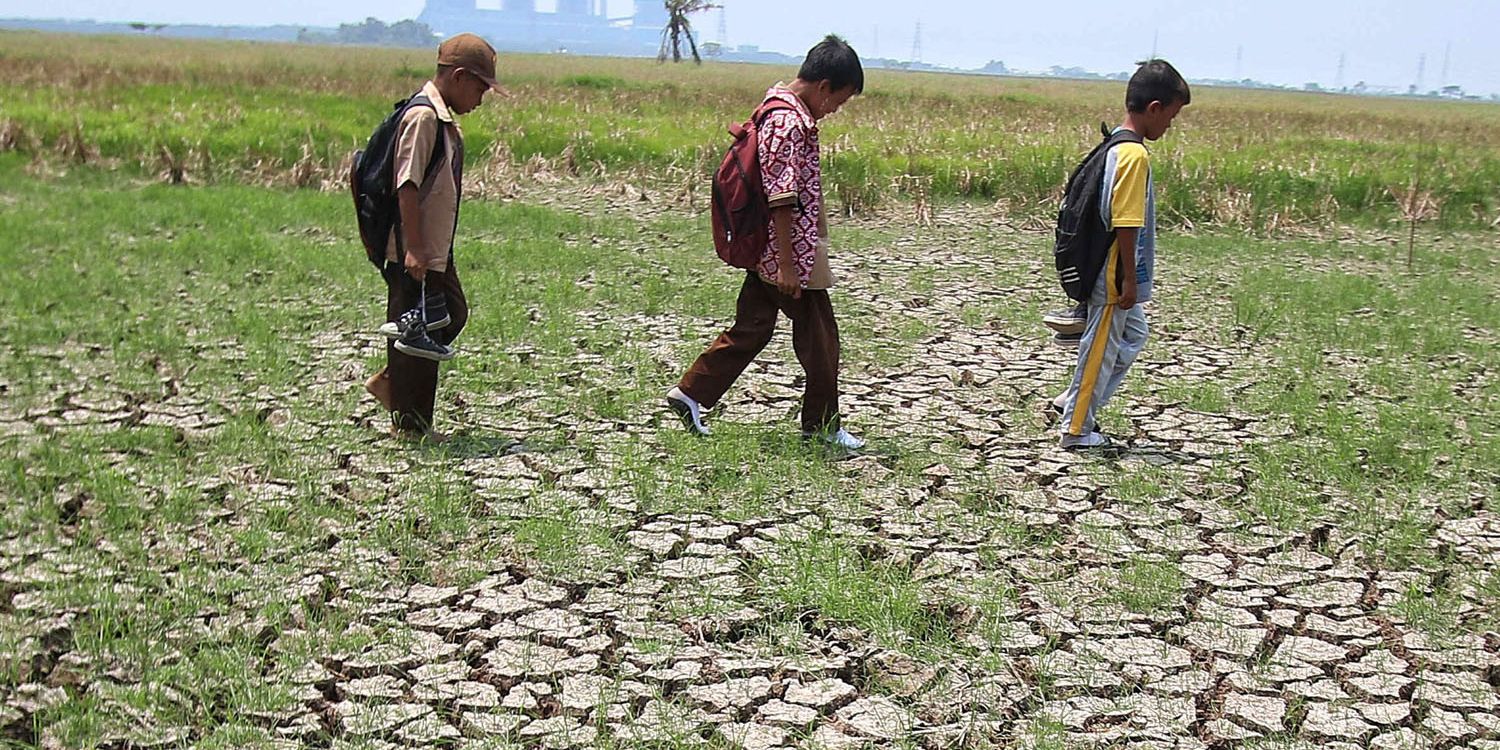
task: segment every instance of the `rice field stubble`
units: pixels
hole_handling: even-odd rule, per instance
[[[52,36],[0,31],[0,143],[30,151],[132,164],[143,171],[205,181],[255,179],[299,186],[339,176],[344,159],[367,138],[375,114],[415,89],[431,72],[428,52],[107,38],[61,44]],[[1500,219],[1500,132],[1494,105],[1198,88],[1193,107],[1155,151],[1152,167],[1163,184],[1162,217],[1172,225],[1217,225],[1273,232],[1286,226],[1384,222],[1400,218],[1403,190],[1431,196],[1435,218],[1448,227],[1488,226]],[[1122,84],[871,71],[866,95],[829,125],[824,140],[828,192],[845,212],[870,212],[897,195],[980,198],[1000,203],[1007,215],[1046,217],[1054,208],[1059,186],[1076,159],[1096,141],[1098,122],[1119,120]],[[670,182],[684,189],[703,183],[721,153],[725,124],[743,118],[770,81],[792,78],[796,70],[752,65],[658,66],[653,61],[506,55],[500,66],[515,98],[494,102],[465,121],[471,163],[549,164],[554,170]]]

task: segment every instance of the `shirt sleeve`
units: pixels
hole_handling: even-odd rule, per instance
[[[1115,149],[1115,168],[1111,190],[1110,212],[1111,226],[1115,228],[1145,227],[1149,169],[1149,156],[1145,148],[1139,144],[1125,143]]]
[[[783,110],[772,113],[766,117],[759,133],[759,157],[764,187],[770,207],[795,205],[799,198],[798,167],[807,156],[807,135],[796,121],[794,113]]]
[[[409,109],[403,117],[398,132],[395,149],[394,186],[398,190],[410,182],[420,189],[438,136],[439,121],[434,109],[424,106],[417,106]]]

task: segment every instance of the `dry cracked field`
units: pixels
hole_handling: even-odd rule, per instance
[[[1271,239],[1166,233],[1151,343],[1105,424],[1130,447],[1117,461],[1061,453],[1040,405],[1064,385],[1074,354],[1051,344],[1035,317],[1059,301],[1045,272],[1046,235],[979,206],[939,206],[930,225],[905,209],[836,224],[837,309],[846,341],[844,410],[871,449],[850,459],[806,447],[794,435],[800,376],[784,329],[713,415],[715,437],[692,441],[662,411],[659,395],[728,318],[737,280],[703,249],[703,220],[661,193],[572,182],[524,184],[519,200],[479,202],[462,227],[458,262],[476,312],[440,393],[439,419],[459,437],[443,450],[396,445],[359,384],[384,352],[374,328],[381,287],[349,240],[342,196],[244,187],[167,188],[94,172],[40,173],[8,158],[0,188],[0,227],[7,238],[5,308],[22,316],[0,336],[4,516],[0,553],[0,745],[54,748],[714,747],[1363,748],[1500,748],[1500,518],[1497,514],[1497,279],[1491,231],[1424,239],[1418,272],[1404,270],[1404,247],[1376,231]]]

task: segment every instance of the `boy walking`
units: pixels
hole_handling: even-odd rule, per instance
[[[418,94],[426,100],[408,107],[398,127],[393,165],[400,220],[391,231],[383,274],[388,287],[387,324],[381,330],[388,335],[387,366],[366,381],[366,388],[392,415],[392,434],[399,438],[441,443],[448,437],[432,429],[440,360],[452,357],[450,346],[466,324],[469,309],[453,260],[453,243],[461,198],[463,140],[453,116],[467,114],[479,106],[487,92],[496,89],[496,51],[485,41],[474,34],[460,34],[443,42],[438,49],[436,74]]]
[[[777,83],[766,93],[765,102],[778,100],[786,105],[765,115],[758,127],[758,159],[770,211],[770,238],[757,267],[747,273],[738,297],[735,323],[718,337],[667,395],[667,403],[696,435],[711,434],[703,419],[703,411],[716,405],[730,386],[771,340],[779,311],[791,319],[794,351],[806,374],[801,423],[803,438],[817,438],[842,449],[857,450],[865,444],[840,427],[838,375],[840,339],[828,292],[835,283],[828,262],[828,225],[823,201],[818,123],[863,90],[864,76],[859,56],[844,40],[832,34],[810,50],[792,84]]]
[[[1141,142],[1121,142],[1108,150],[1101,184],[1100,211],[1104,228],[1115,236],[1088,303],[1087,320],[1080,342],[1077,365],[1072,383],[1052,404],[1062,412],[1060,446],[1069,450],[1111,447],[1110,439],[1098,431],[1097,415],[1115,394],[1146,341],[1149,328],[1142,304],[1151,299],[1154,276],[1155,248],[1155,195],[1148,152]],[[1191,98],[1188,84],[1173,66],[1161,59],[1145,61],[1128,82],[1125,120],[1115,132],[1128,129],[1148,142],[1160,139]]]

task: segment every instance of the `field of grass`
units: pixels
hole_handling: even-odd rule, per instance
[[[367,49],[327,50],[298,46],[105,39],[63,49],[38,33],[0,32],[0,142],[28,151],[124,161],[152,174],[175,167],[203,180],[250,176],[297,183],[335,169],[358,147],[391,102],[412,92],[429,74],[429,52]],[[1209,224],[1271,230],[1290,224],[1371,223],[1399,216],[1395,191],[1417,185],[1435,199],[1447,226],[1487,226],[1500,219],[1500,110],[1492,104],[1392,100],[1199,88],[1192,107],[1157,150],[1153,168],[1170,190],[1161,195],[1164,220],[1181,225]],[[872,71],[865,96],[828,124],[824,140],[830,192],[847,211],[867,211],[903,192],[1000,201],[1008,214],[1047,215],[1068,170],[1094,142],[1100,120],[1118,121],[1123,97],[1119,83],[1086,83]],[[742,118],[768,84],[796,71],[748,65],[660,66],[649,60],[575,59],[505,55],[500,68],[516,99],[493,102],[465,124],[470,151],[477,161],[545,159],[565,170],[680,183],[703,180],[723,150],[727,123]]]
[[[886,74],[826,129],[837,189],[862,209],[833,223],[847,419],[872,450],[848,461],[799,441],[794,425],[801,377],[784,330],[713,415],[713,439],[691,440],[662,412],[660,395],[727,320],[739,281],[707,250],[707,218],[673,197],[717,149],[716,129],[782,70],[548,58],[506,58],[516,102],[496,102],[467,124],[475,180],[502,174],[510,187],[466,204],[457,258],[474,313],[441,385],[438,422],[458,437],[443,449],[391,442],[360,383],[382,360],[383,287],[356,247],[344,194],[286,186],[318,183],[381,105],[420,81],[421,54],[114,40],[92,53],[50,51],[40,36],[0,34],[0,123],[16,145],[0,163],[0,639],[0,748],[690,748],[1497,747],[1500,697],[1500,273],[1496,273],[1494,108],[1209,91],[1157,151],[1179,226],[1164,233],[1151,343],[1104,422],[1132,448],[1117,462],[1065,455],[1037,406],[1065,385],[1074,354],[1051,344],[1036,315],[1060,302],[1045,267],[1048,236],[1024,227],[1114,95],[1108,86]],[[1434,164],[1423,184],[1484,208],[1420,231],[1411,268],[1384,199],[1348,200],[1295,237],[1246,233],[1238,215],[1180,226],[1235,175],[1269,213],[1312,210],[1329,186],[1381,183],[1415,161]],[[887,184],[904,174],[933,175],[931,224]],[[188,185],[161,179],[160,146],[187,153]],[[963,167],[983,172],[990,188],[942,176]],[[971,111],[1014,127],[978,128]]]

